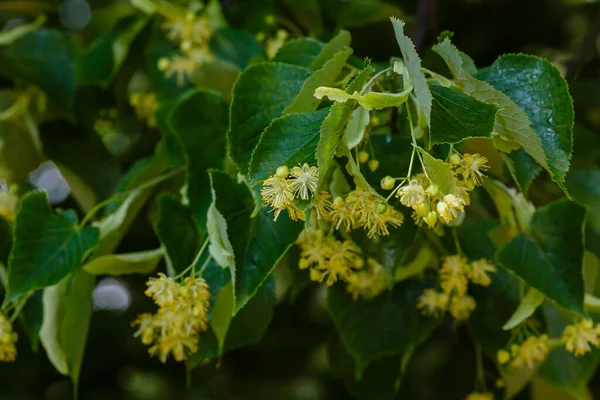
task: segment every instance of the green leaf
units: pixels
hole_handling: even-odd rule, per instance
[[[81,271],[72,277],[66,277],[59,284],[46,288],[43,295],[44,313],[43,322],[40,331],[40,340],[50,360],[58,372],[64,375],[70,376],[74,383],[76,392],[90,322],[92,313],[92,292],[95,282],[95,277]]]
[[[66,276],[80,268],[83,259],[90,250],[96,245],[99,235],[98,229],[93,227],[81,228],[77,226],[77,218],[73,210],[68,210],[57,216],[52,211],[48,203],[45,192],[35,191],[29,193],[22,198],[14,230],[14,243],[9,257],[8,286],[5,302],[10,302],[30,291],[35,290],[56,284]]]
[[[322,68],[318,70],[305,81],[300,92],[292,104],[289,105],[283,112],[283,114],[306,112],[313,111],[317,109],[321,101],[321,97],[315,97],[315,91],[319,87],[325,85],[325,86],[334,84],[337,78],[345,66],[347,59],[352,53],[352,49],[346,48],[336,53],[324,64]]]
[[[148,22],[147,18],[129,18],[119,21],[113,28],[97,38],[92,44],[85,54],[81,55],[77,65],[77,78],[80,84],[97,84],[104,88],[109,85],[128,55],[129,47]]]
[[[396,396],[397,390],[396,383],[400,375],[402,360],[401,356],[383,358],[368,365],[358,380],[356,376],[356,362],[344,347],[340,340],[336,338],[336,340],[330,339],[327,344],[327,352],[328,360],[332,375],[337,379],[341,381],[349,392],[359,400],[393,400]]]
[[[166,194],[159,196],[157,204],[158,208],[158,216],[154,226],[154,230],[161,243],[165,250],[165,256],[167,264],[174,274],[181,272],[193,263],[199,243],[199,236],[190,209],[182,204],[176,199]]]
[[[433,99],[432,101],[430,139],[431,144],[450,143],[457,143],[472,137],[482,137],[491,138],[494,129],[495,117],[499,107],[494,105],[483,103],[455,88],[448,88],[438,85],[433,85],[429,87]]]
[[[235,263],[235,270],[231,271],[234,288],[235,304],[234,313],[238,312],[256,293],[259,288],[270,274],[278,261],[295,241],[303,227],[301,223],[295,223],[285,216],[280,216],[276,222],[272,221],[272,217],[265,209],[261,209],[255,217],[251,218],[255,205],[251,192],[245,183],[236,183],[234,179],[225,173],[217,171],[211,171],[211,181],[213,192],[213,200],[216,208],[222,215],[226,222],[228,237],[234,251]]]
[[[503,330],[510,330],[514,328],[520,324],[534,314],[537,308],[541,306],[544,300],[544,295],[534,288],[530,288],[527,293],[527,294],[522,300],[517,309],[503,327]]]
[[[587,206],[589,213],[587,220],[589,226],[595,233],[600,234],[600,188],[597,182],[600,182],[600,169],[596,168],[582,168],[580,169],[574,169],[569,175],[567,182],[567,187],[576,200]]]
[[[558,69],[547,60],[532,55],[516,54],[502,55],[489,67],[479,71],[477,78],[486,82],[509,97],[527,116],[533,129],[541,141],[551,175],[556,182],[563,183],[567,173],[572,152],[574,115],[573,104],[566,81],[562,77]]]
[[[594,375],[600,360],[600,350],[595,349],[583,356],[575,357],[562,346],[551,351],[548,358],[539,371],[539,376],[576,400],[589,400],[588,383]],[[566,325],[572,323],[570,318],[568,318],[555,308],[547,304],[544,308],[545,315],[548,322],[549,337],[560,337]]]
[[[41,28],[24,35],[3,49],[0,54],[0,71],[12,79],[18,79],[40,87],[46,94],[52,98],[52,103],[64,117],[73,117],[73,108],[77,86],[75,71],[75,50],[71,40],[60,31],[51,29]]]
[[[189,200],[189,206],[193,214],[199,231],[206,232],[206,221],[208,208],[211,202],[210,183],[207,168],[221,168],[225,159],[226,136],[228,112],[226,103],[216,94],[206,91],[199,90],[188,93],[175,105],[168,122],[172,130],[180,140],[186,156],[187,168],[187,193]]]
[[[431,126],[432,97],[424,75],[421,69],[421,60],[415,49],[413,42],[404,34],[404,22],[395,18],[391,18],[394,29],[397,42],[399,46],[407,69],[414,88],[414,93],[418,103],[424,114],[428,126]]]
[[[515,181],[522,192],[527,193],[530,185],[537,175],[541,172],[542,168],[524,149],[520,148],[511,152],[508,154],[502,154],[504,160],[514,181]]]
[[[209,241],[210,239],[209,250],[210,254],[213,258],[222,268],[227,268],[234,273],[235,269],[235,262],[234,251],[227,235],[227,223],[221,213],[217,209],[213,200],[213,202],[208,211],[208,217],[207,226]]]
[[[323,20],[319,3],[319,0],[306,0],[301,2],[294,0],[283,0],[283,2],[290,10],[301,25],[308,29],[309,32],[315,32],[323,28]]]
[[[505,230],[508,238],[512,238],[522,231],[526,231],[529,227],[532,216],[535,211],[535,207],[529,202],[525,198],[522,193],[518,193],[514,188],[508,188],[499,181],[489,179],[484,182],[483,187],[488,193],[493,201],[499,215],[499,219],[502,226]]]
[[[343,50],[347,50],[351,43],[351,36],[349,32],[342,29],[336,36],[323,47],[318,55],[312,62],[309,67],[310,70],[314,72],[319,70],[323,68],[336,54]]]
[[[274,120],[265,130],[252,156],[249,169],[249,175],[251,183],[261,181],[274,174],[279,166],[285,165],[291,168],[300,163],[315,164],[316,160],[315,155],[320,135],[321,126],[329,112],[329,107],[315,112],[292,114],[285,115]]]
[[[503,267],[513,272],[530,286],[538,290],[551,300],[569,310],[583,315],[583,307],[584,287],[582,273],[584,247],[583,242],[583,224],[586,212],[583,206],[566,200],[562,200],[537,209],[532,218],[529,233],[521,233],[514,238],[496,254],[496,261]]]
[[[210,49],[217,58],[231,63],[238,66],[240,70],[244,70],[251,63],[264,60],[266,57],[263,47],[253,34],[247,31],[241,30],[236,30],[228,28],[223,28],[218,30],[211,40],[210,45]]]
[[[304,38],[298,38],[287,41],[278,51],[273,60],[275,62],[279,62],[309,68],[318,57],[325,45],[324,43],[308,36]]]
[[[281,63],[270,62],[251,65],[239,76],[233,90],[233,99],[231,105],[229,129],[228,133],[229,151],[233,161],[243,174],[247,174],[252,152],[258,143],[262,131],[292,103],[301,90],[304,82],[311,74],[309,70],[304,68]]]
[[[351,295],[346,292],[344,285],[335,285],[328,290],[328,307],[334,323],[347,350],[356,361],[357,371],[362,371],[370,363],[385,357],[404,354],[412,347],[423,342],[440,323],[439,319],[426,317],[415,311],[417,299],[426,287],[423,283],[409,280],[395,284],[392,292],[385,293],[370,301],[360,300],[354,301]]]
[[[39,334],[43,320],[43,291],[38,291],[28,298],[27,302],[19,316],[19,320],[27,334],[33,351],[37,353],[40,341]]]
[[[22,23],[9,29],[5,30],[0,33],[0,46],[4,46],[8,45],[12,43],[16,40],[27,34],[36,30],[43,26],[46,21],[46,16],[42,14],[37,17],[33,22],[27,23]]]
[[[246,306],[237,313],[231,320],[225,338],[225,342],[222,349],[224,352],[229,351],[256,343],[262,338],[271,321],[273,313],[273,309],[277,301],[275,293],[275,283],[273,278],[269,277]],[[192,367],[199,365],[203,360],[210,359],[219,356],[220,352],[219,342],[216,335],[211,327],[207,332],[201,335],[198,352],[191,356],[189,362]],[[226,318],[224,315],[216,318]],[[219,293],[225,290],[226,285]]]
[[[364,136],[366,127],[370,124],[370,114],[364,107],[358,106],[351,114],[350,119],[346,127],[345,136],[348,143],[349,148],[351,149],[357,146],[362,140]]]
[[[223,354],[226,338],[233,316],[234,303],[233,286],[231,282],[219,291],[211,313],[211,318],[210,325],[218,341],[219,347],[219,357]]]
[[[343,27],[356,28],[383,21],[393,16],[397,16],[401,17],[406,14],[398,7],[382,0],[354,0],[350,1],[340,0],[330,0],[322,3],[323,7],[327,7],[328,12],[333,20]]]
[[[548,161],[539,136],[533,129],[526,113],[505,94],[498,90],[488,83],[476,79],[469,75],[462,67],[463,61],[457,48],[448,39],[432,47],[446,62],[454,77],[465,93],[485,103],[495,105],[500,108],[496,116],[495,131],[502,139],[516,142],[544,168],[549,169]]]
[[[318,143],[316,156],[319,169],[319,186],[322,185],[323,179],[326,175],[334,156],[339,143],[344,133],[344,129],[351,115],[353,106],[353,101],[346,103],[341,103],[337,102],[332,106],[328,115],[321,126],[320,138]],[[346,93],[353,93],[360,90],[374,70],[371,66],[366,66],[354,79],[348,86]]]
[[[454,175],[449,166],[442,161],[432,156],[427,152],[421,148],[417,148],[422,157],[424,170],[434,184],[438,185],[439,189],[444,195],[449,194],[454,194],[456,189],[456,184]]]
[[[154,271],[160,261],[165,256],[165,252],[163,248],[159,248],[154,250],[149,250],[137,252],[116,254],[111,254],[98,257],[87,263],[81,268],[92,275],[112,275],[114,276],[136,274],[148,274]]]

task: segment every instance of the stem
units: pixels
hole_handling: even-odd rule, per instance
[[[457,231],[455,228],[451,228],[454,242],[456,248],[457,254],[462,255],[463,255],[463,253],[460,246],[460,242],[458,236]]]
[[[209,238],[207,238],[204,242],[197,254],[195,258],[189,266],[184,270],[180,273],[174,277],[174,279],[178,279],[184,275],[188,272],[193,269],[195,274],[195,267],[197,263],[198,263],[204,251],[208,245],[209,243]]]
[[[437,80],[442,86],[451,87],[455,87],[459,86],[456,83],[440,74],[437,73],[426,68],[422,67],[421,70],[426,73],[430,75],[433,79]]]
[[[213,256],[209,255],[202,266],[199,272],[199,274],[202,278],[203,274],[204,270],[205,270],[209,263],[212,259],[212,257]]]
[[[14,323],[14,322],[25,306],[31,294],[28,294],[23,297],[21,301],[15,309],[13,313],[10,318],[10,324]]]
[[[484,389],[481,391],[486,392],[487,388],[485,380],[485,372],[483,366],[483,361],[482,350],[480,345],[476,344],[475,346],[476,360],[476,382],[475,387]]]
[[[363,95],[372,87],[377,80],[382,79],[380,78],[391,70],[391,67],[389,67],[384,69],[376,74],[365,84],[361,90],[360,94]]]

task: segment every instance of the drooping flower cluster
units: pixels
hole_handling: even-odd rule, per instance
[[[169,58],[161,58],[158,63],[159,70],[163,71],[168,79],[175,75],[178,85],[182,86],[186,78],[190,76],[196,68],[204,64],[213,60],[214,56],[209,47],[209,43],[215,32],[215,27],[206,13],[202,13],[198,14],[190,11],[181,16],[169,15],[167,19],[162,26],[167,33],[167,37],[173,42],[179,45],[181,53],[173,55]]]
[[[302,232],[296,243],[300,246],[301,250],[299,265],[300,270],[309,268],[311,281],[324,282],[329,287],[339,280],[345,282],[347,291],[352,294],[354,300],[361,298],[368,300],[373,299],[389,287],[389,277],[381,265],[374,258],[367,258],[366,265],[361,253],[361,249],[351,240],[340,241],[331,235],[326,235],[323,231],[310,229]]]
[[[143,344],[152,345],[149,349],[150,355],[157,357],[165,363],[170,353],[176,361],[183,361],[197,351],[199,333],[207,330],[207,314],[209,306],[210,293],[207,283],[201,278],[186,277],[181,285],[175,279],[159,273],[157,278],[150,278],[147,283],[148,287],[145,294],[153,299],[159,308],[156,314],[141,314],[131,325],[139,327],[134,336],[140,337]]]
[[[17,350],[15,345],[18,339],[18,335],[13,331],[12,326],[10,322],[5,315],[0,313],[0,362],[13,362],[16,358],[17,354]]]
[[[508,364],[514,368],[533,368],[534,364],[545,360],[549,351],[549,337],[545,334],[538,336],[529,336],[519,344],[512,344],[510,347],[510,351],[506,350],[500,350],[497,354],[497,359],[500,364]]]
[[[299,208],[295,200],[308,200],[315,195],[317,188],[318,176],[318,170],[316,166],[310,166],[306,163],[302,165],[293,167],[291,171],[285,166],[281,166],[277,169],[276,173],[264,181],[261,193],[262,198],[266,206],[270,206],[274,212],[274,221],[283,210],[287,210],[289,215],[292,220],[305,220],[304,211]],[[329,200],[330,196],[328,193],[324,192],[315,196],[315,207],[318,215],[325,216],[331,208],[331,204]]]
[[[469,281],[474,284],[482,286],[488,286],[491,282],[491,278],[489,274],[496,272],[496,268],[490,261],[483,259],[477,260],[470,263],[463,257],[458,255],[452,255],[444,258],[439,272],[441,291],[433,289],[426,289],[422,295],[418,298],[417,306],[425,315],[438,316],[447,311],[450,315],[456,319],[461,320],[467,319],[476,306],[475,300],[467,294]]]
[[[361,227],[366,230],[369,238],[373,238],[377,235],[389,235],[389,226],[396,227],[400,226],[404,220],[404,216],[400,212],[389,206],[370,193],[357,187],[354,191],[351,192],[343,199],[339,197],[334,200],[331,215],[332,222],[335,228],[338,229],[343,226],[349,231]]]
[[[135,93],[130,96],[130,104],[133,108],[136,114],[139,119],[145,121],[149,127],[156,127],[157,122],[156,121],[155,113],[159,106],[157,98],[155,93]]]
[[[486,158],[478,154],[465,154],[461,157],[458,153],[454,153],[450,158],[449,166],[453,172],[455,177],[454,185],[455,189],[453,193],[443,193],[437,185],[433,184],[425,174],[421,173],[409,178],[406,182],[402,183],[396,194],[402,204],[414,210],[413,218],[419,227],[424,223],[431,229],[435,228],[438,221],[448,225],[458,217],[460,212],[464,212],[464,207],[470,204],[469,192],[476,186],[483,183],[483,174],[488,168]],[[381,184],[383,189],[390,190],[394,187],[394,179],[388,176],[383,179]]]
[[[574,324],[568,325],[564,329],[561,341],[565,346],[566,350],[574,355],[575,357],[586,354],[592,350],[591,346],[600,347],[600,324],[595,324],[591,319],[583,319]]]

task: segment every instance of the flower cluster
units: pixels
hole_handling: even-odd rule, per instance
[[[17,355],[17,350],[15,345],[19,336],[13,331],[12,326],[10,322],[6,317],[6,316],[0,313],[0,361],[11,362],[15,360]]]
[[[369,238],[372,238],[377,235],[389,235],[389,231],[388,226],[398,227],[404,222],[404,216],[400,212],[389,206],[372,194],[357,187],[354,191],[350,192],[344,199],[338,197],[334,200],[331,215],[332,223],[337,230],[343,225],[347,231],[362,227],[366,230]]]
[[[130,96],[129,101],[139,119],[145,121],[149,127],[156,127],[157,122],[156,121],[155,113],[159,106],[157,98],[154,93],[135,93]]]
[[[438,316],[448,311],[453,318],[460,320],[467,319],[476,306],[475,300],[467,294],[469,281],[474,284],[482,286],[488,286],[491,282],[490,273],[496,272],[496,268],[490,261],[483,259],[477,260],[470,263],[463,257],[458,255],[452,255],[444,258],[439,272],[441,291],[433,289],[426,289],[422,295],[418,298],[417,306],[425,315]]]
[[[310,166],[306,163],[300,166],[293,167],[291,171],[285,166],[281,166],[277,169],[276,173],[264,181],[261,193],[262,198],[266,206],[270,206],[274,212],[274,221],[283,210],[287,210],[289,215],[292,220],[305,220],[304,211],[299,208],[295,199],[308,200],[315,195],[317,189],[318,175],[318,170],[316,166]],[[329,193],[323,192],[314,197],[318,214],[325,216],[331,208],[330,197]]]
[[[209,47],[209,43],[215,32],[215,28],[206,13],[199,15],[194,12],[188,12],[181,16],[169,16],[162,26],[167,33],[167,37],[173,42],[178,44],[182,52],[169,58],[161,58],[158,63],[158,68],[165,73],[166,77],[176,76],[177,84],[181,86],[184,84],[186,77],[189,77],[197,67],[213,60],[214,56]]]
[[[510,351],[506,350],[500,350],[497,354],[497,359],[500,364],[508,364],[514,368],[533,368],[534,364],[545,360],[549,351],[549,337],[545,334],[538,336],[530,336],[519,344],[512,344],[510,347]]]
[[[148,287],[145,294],[153,299],[159,308],[156,314],[141,314],[131,325],[139,326],[134,336],[140,336],[143,344],[152,345],[149,350],[150,355],[159,357],[165,363],[170,353],[176,361],[183,361],[197,351],[199,332],[207,330],[207,314],[209,306],[210,293],[206,282],[201,278],[186,277],[181,285],[175,279],[160,273],[158,278],[150,278],[147,283]]]
[[[310,269],[310,279],[317,282],[324,282],[329,287],[339,280],[345,282],[347,290],[356,301],[359,297],[369,300],[377,296],[389,286],[389,279],[387,273],[377,261],[371,258],[367,258],[366,265],[361,254],[361,249],[351,240],[340,241],[320,230],[303,230],[296,243],[301,247],[299,269]]]
[[[561,341],[565,346],[566,350],[574,355],[575,357],[586,354],[592,350],[590,345],[596,347],[600,347],[600,324],[595,324],[591,319],[583,319],[574,324],[568,325],[564,329]]]
[[[486,158],[478,154],[465,154],[461,157],[458,153],[454,153],[450,158],[449,166],[453,171],[455,178],[455,193],[442,193],[437,185],[433,184],[425,174],[421,173],[409,178],[397,189],[396,194],[402,204],[414,210],[412,217],[420,227],[424,223],[431,229],[435,228],[438,221],[448,224],[458,218],[460,212],[464,212],[464,207],[470,204],[469,192],[476,186],[483,183],[483,174],[488,168]],[[390,190],[394,188],[394,179],[388,176],[382,180],[381,185],[383,189]]]

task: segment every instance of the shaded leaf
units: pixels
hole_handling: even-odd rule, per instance
[[[430,88],[432,99],[430,138],[431,144],[450,143],[457,143],[472,137],[484,137],[491,138],[494,129],[495,117],[499,107],[481,102],[455,88],[448,88],[438,85],[432,85]]]
[[[275,62],[281,62],[307,68],[311,66],[315,59],[318,57],[325,45],[324,43],[308,36],[304,38],[298,38],[287,41],[278,51],[273,60]]]
[[[454,194],[456,189],[456,184],[454,175],[450,167],[440,160],[432,156],[424,150],[420,148],[417,148],[422,157],[423,163],[423,168],[433,183],[437,185],[443,194]]]
[[[137,252],[105,255],[94,259],[83,266],[83,270],[93,275],[112,275],[114,276],[136,274],[148,274],[155,270],[158,264],[165,254],[164,248]]]
[[[9,302],[28,292],[56,284],[66,276],[80,268],[83,258],[96,245],[99,235],[98,229],[93,227],[81,228],[77,226],[77,217],[71,209],[57,216],[52,211],[48,203],[45,192],[35,191],[29,193],[22,198],[14,230],[14,243],[9,257],[8,276],[8,287],[5,302]]]
[[[342,30],[322,48],[318,55],[311,63],[309,67],[310,71],[317,71],[321,69],[338,53],[343,50],[347,50],[351,43],[351,36],[349,32],[344,30]]]
[[[580,205],[566,200],[562,200],[537,209],[532,218],[531,222],[530,233],[521,233],[514,238],[496,254],[496,261],[503,267],[510,270],[532,287],[538,290],[551,300],[573,312],[583,314],[583,305],[584,289],[582,273],[582,267],[584,249],[583,242],[583,224],[585,217],[585,208]]]
[[[233,90],[233,96],[228,134],[229,150],[232,159],[242,173],[247,174],[252,152],[258,143],[262,131],[292,103],[302,88],[303,83],[312,74],[308,69],[281,63],[270,62],[251,65],[239,76]]]
[[[40,339],[50,360],[58,372],[71,377],[75,384],[75,392],[77,387],[92,310],[92,291],[94,287],[95,278],[85,272],[81,271],[72,277],[67,277],[57,285],[46,288],[43,295],[44,311],[43,323],[40,332]]]
[[[261,181],[274,174],[279,166],[285,165],[290,168],[300,163],[315,164],[316,160],[315,155],[320,135],[321,126],[329,112],[329,107],[315,112],[291,114],[285,115],[274,120],[265,130],[253,154],[249,169],[249,175],[251,183]]]
[[[223,28],[218,30],[211,40],[210,45],[211,50],[217,58],[227,61],[237,66],[243,71],[249,64],[265,59],[266,56],[263,47],[253,34],[247,31],[227,28]]]
[[[364,136],[366,129],[370,122],[370,114],[364,107],[358,106],[352,113],[349,121],[346,128],[345,135],[349,148],[351,149],[357,146],[362,140]]]

